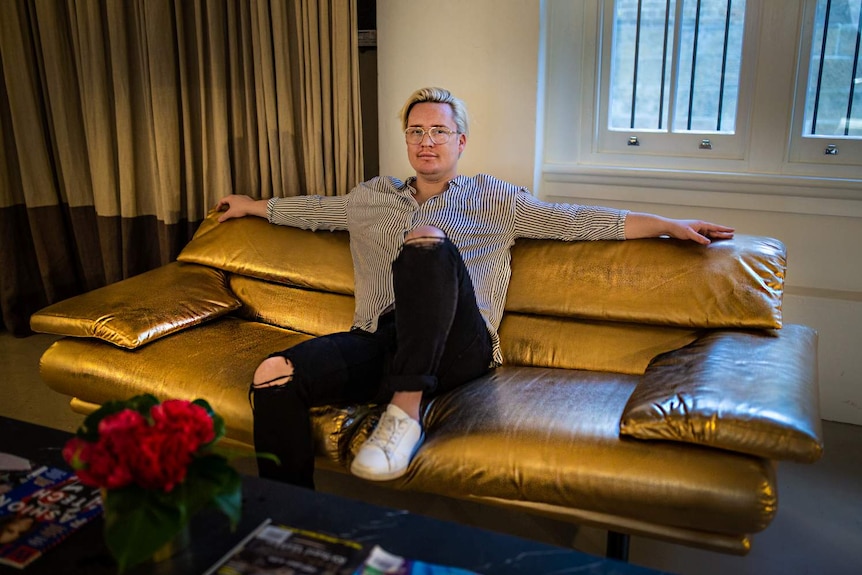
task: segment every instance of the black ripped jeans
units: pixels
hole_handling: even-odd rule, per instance
[[[422,391],[427,397],[443,393],[487,372],[492,359],[492,343],[485,323],[479,312],[471,280],[457,249],[447,238],[431,244],[406,243],[392,266],[396,308],[380,317],[377,331],[372,333],[357,329],[316,338],[275,354],[290,360],[294,369],[293,379],[282,385],[254,389],[254,439],[257,452],[275,454],[280,460],[280,465],[268,459],[258,459],[260,476],[313,488],[314,448],[309,409],[316,406],[388,402],[396,391]]]

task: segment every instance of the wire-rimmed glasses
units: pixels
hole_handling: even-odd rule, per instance
[[[447,143],[452,135],[459,133],[442,126],[435,126],[427,129],[420,127],[410,127],[405,130],[405,138],[407,143],[415,145],[422,142],[427,133],[432,143],[440,145]]]

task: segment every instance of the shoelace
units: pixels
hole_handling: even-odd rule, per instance
[[[385,413],[381,418],[377,426],[368,441],[370,443],[377,446],[385,452],[387,457],[391,456],[393,450],[393,446],[403,434],[409,422],[395,417]]]

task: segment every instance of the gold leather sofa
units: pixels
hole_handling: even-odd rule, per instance
[[[512,279],[500,332],[506,366],[428,403],[423,411],[427,439],[405,477],[385,484],[395,489],[420,491],[507,507],[626,534],[643,535],[735,554],[747,553],[751,535],[767,527],[778,510],[777,460],[814,462],[822,452],[817,379],[817,334],[805,325],[781,325],[786,250],[778,240],[741,235],[706,246],[666,239],[607,242],[518,241],[512,250]],[[50,306],[32,316],[32,329],[63,336],[42,355],[41,377],[52,389],[72,397],[72,409],[86,413],[107,401],[149,392],[161,398],[206,398],[225,419],[229,439],[252,444],[252,415],[246,391],[260,359],[312,336],[350,328],[353,308],[352,268],[347,233],[302,231],[248,218],[218,224],[212,213],[174,263]],[[321,407],[314,415],[319,465],[345,472],[353,453],[376,420],[380,406]]]

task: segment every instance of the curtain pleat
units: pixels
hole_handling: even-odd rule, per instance
[[[68,0],[64,2],[4,0],[0,4],[0,119],[0,303],[4,328],[17,334],[29,333],[29,316],[42,306],[151,269],[174,259],[217,199],[234,192],[260,198],[302,194],[343,195],[363,178],[355,2],[298,0]]]

